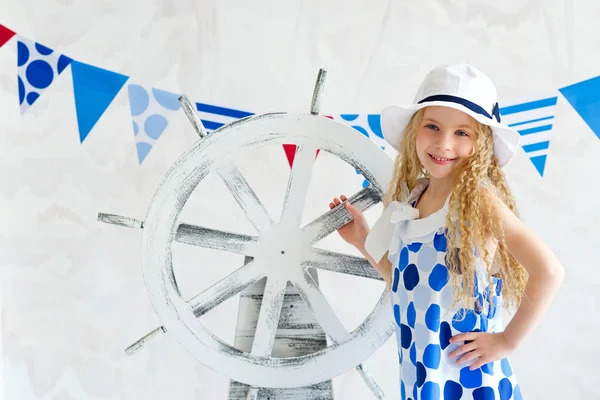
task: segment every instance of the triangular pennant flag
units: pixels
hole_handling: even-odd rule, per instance
[[[558,89],[585,122],[592,130],[599,139],[600,137],[600,76]]]
[[[334,119],[350,126],[372,139],[379,144],[384,145],[385,143],[381,130],[380,121],[380,114],[341,114],[338,116],[334,117]]]
[[[15,32],[11,30],[4,26],[5,25],[0,24],[0,47],[1,47],[9,40],[15,35]]]
[[[24,114],[35,101],[40,97],[41,93],[51,85],[59,74],[72,62],[72,59],[64,55],[57,53],[53,50],[18,34],[17,61],[19,98],[21,114]]]
[[[529,158],[540,175],[543,176],[549,149],[550,141],[558,96],[554,93],[547,96],[539,97],[500,108],[502,122],[519,132],[521,136],[521,146]]]
[[[202,103],[196,103],[196,107],[200,119],[208,134],[209,133],[223,126],[243,118],[250,116],[255,114],[249,112],[232,109],[219,106]]]
[[[179,95],[169,92],[154,88],[150,88],[139,84],[128,84],[127,86],[132,119],[139,164],[141,165],[155,143],[163,133],[168,125],[170,117],[176,113],[180,108]]]
[[[292,168],[292,167],[294,160],[297,147],[297,145],[293,144],[283,144],[284,151],[290,168]],[[316,151],[315,158],[319,156],[318,155],[321,149],[317,149]]]
[[[292,167],[294,158],[295,156],[296,149],[296,145],[292,144],[283,144],[284,151],[290,168]]]
[[[290,168],[292,168],[295,156],[297,146],[293,144],[283,144],[283,148]],[[319,156],[320,149],[317,149],[315,158]],[[331,116],[325,116],[326,118],[333,119],[333,117]]]
[[[353,128],[372,140],[378,145],[388,154],[390,145],[384,140],[381,130],[380,121],[380,114],[341,114],[334,116],[334,120],[347,125]],[[369,182],[362,175],[358,169],[354,170],[363,180],[362,184],[363,188],[368,186]]]
[[[77,61],[73,61],[71,65],[72,70],[73,86],[76,111],[81,144],[84,140],[119,92],[129,77],[115,72],[103,69]]]

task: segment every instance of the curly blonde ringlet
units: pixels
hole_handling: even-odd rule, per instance
[[[475,273],[481,265],[487,272],[487,280],[492,283],[492,266],[495,267],[494,275],[502,280],[501,290],[505,308],[516,308],[520,303],[527,279],[527,272],[508,251],[502,233],[498,239],[494,239],[496,254],[490,254],[489,248],[486,244],[486,233],[494,230],[502,232],[502,227],[499,217],[491,212],[491,206],[487,199],[496,197],[518,216],[517,206],[494,154],[494,146],[492,132],[490,127],[475,121],[477,125],[472,154],[458,165],[452,176],[452,189],[449,200],[445,234],[448,243],[446,263],[454,290],[454,303],[473,310],[477,297],[473,296],[475,288]],[[416,139],[425,108],[415,113],[404,130],[398,152],[394,162],[393,177],[384,195],[383,202],[385,208],[393,201],[407,201],[400,198],[402,183],[406,183],[409,190],[413,190],[419,178],[428,177],[428,173],[419,160],[416,149]],[[481,211],[481,204],[486,208],[489,218],[485,219]],[[486,190],[491,190],[496,196],[486,196]],[[455,224],[450,218],[454,215],[459,216]],[[495,296],[495,288],[490,288],[490,295]],[[386,279],[389,288],[390,282]]]

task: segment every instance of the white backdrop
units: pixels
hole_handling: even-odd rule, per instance
[[[464,61],[472,63],[495,79],[502,100],[533,96],[600,74],[600,36],[596,33],[600,2],[545,0],[491,2],[469,1],[314,1],[292,2],[262,1],[62,1],[0,0],[0,22],[21,34],[84,62],[134,77],[138,81],[208,103],[260,113],[270,111],[308,111],[318,68],[328,68],[329,76],[321,113],[378,113],[388,102],[410,102],[422,76],[437,64]],[[52,399],[225,399],[229,380],[199,363],[167,335],[130,358],[122,350],[159,324],[146,294],[141,271],[141,231],[97,223],[98,211],[143,218],[156,186],[172,163],[198,138],[180,111],[142,165],[138,165],[126,92],[122,90],[82,145],[79,140],[69,68],[22,118],[19,113],[16,73],[16,39],[0,48],[0,163],[0,212],[2,383],[5,400]],[[512,357],[525,399],[600,399],[597,334],[599,264],[593,227],[600,222],[597,155],[600,141],[560,95],[545,174],[542,179],[522,150],[505,170],[524,219],[557,254],[566,269],[566,282],[540,326]],[[252,228],[220,182],[214,178],[204,182],[191,200],[186,219],[202,225],[250,233]],[[349,329],[357,326],[372,308],[384,284],[321,273],[322,288]],[[241,168],[274,216],[279,212],[289,169],[282,148],[273,148],[263,154],[246,154],[239,159]],[[182,293],[192,295],[244,263],[241,256],[180,246],[174,258],[185,278]],[[327,210],[331,197],[360,190],[360,181],[350,166],[325,155],[319,158],[304,217],[305,223]],[[390,399],[398,398],[397,346],[392,338],[365,363]],[[225,340],[232,341],[238,302],[234,297],[202,320]],[[367,399],[371,395],[357,373],[352,371],[333,379],[337,399]],[[323,241],[323,247],[359,255],[335,234]],[[374,222],[379,208],[366,215]]]

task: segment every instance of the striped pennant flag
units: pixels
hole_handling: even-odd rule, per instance
[[[523,149],[532,162],[539,174],[543,177],[549,149],[551,135],[558,97],[555,93],[546,97],[507,106],[500,108],[502,122],[519,132],[521,136],[521,144]]]
[[[202,103],[196,103],[199,118],[201,119],[203,125],[208,133],[218,129],[223,126],[243,118],[254,115],[254,113],[213,105]]]

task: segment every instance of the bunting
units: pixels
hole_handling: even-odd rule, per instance
[[[80,142],[84,141],[128,81],[129,76],[78,61],[47,46],[23,36],[0,24],[0,48],[16,36],[18,95],[21,114],[26,113],[67,67],[71,67],[74,98]],[[563,96],[598,138],[600,138],[600,75],[559,89],[545,96],[538,96],[510,104],[499,109],[503,122],[520,132],[522,149],[532,163],[539,176],[543,177],[548,160],[559,93]],[[180,111],[179,94],[149,86],[137,81],[126,86],[131,114],[134,140],[139,164],[143,163],[160,138],[164,135],[173,116]],[[378,114],[358,114],[340,114],[327,117],[348,125],[372,140],[394,158],[396,153],[385,141],[382,134]],[[231,122],[254,115],[254,113],[221,106],[196,102],[197,113],[206,129],[210,133]],[[296,150],[295,145],[285,143],[283,148],[291,168]],[[370,183],[362,177],[365,188]]]

